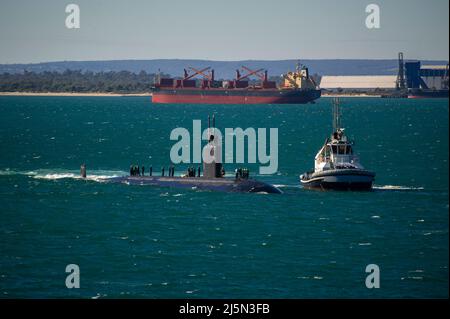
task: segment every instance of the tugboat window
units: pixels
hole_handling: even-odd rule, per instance
[[[347,154],[352,155],[353,153],[352,147],[351,146],[347,146]]]

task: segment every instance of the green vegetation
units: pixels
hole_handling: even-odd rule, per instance
[[[50,71],[40,72],[33,72],[25,71],[22,73],[6,73],[0,74],[0,92],[21,92],[44,93],[50,92],[59,93],[110,93],[129,94],[133,93],[137,94],[150,92],[156,78],[155,74],[145,72],[135,73],[127,71],[121,71],[99,72],[67,70],[63,72]],[[268,79],[279,84],[283,79],[279,76],[272,76]],[[250,79],[250,85],[256,85],[260,84],[260,79]],[[320,77],[315,74],[311,77],[318,83],[320,82]],[[171,76],[165,74],[160,74],[162,78]],[[178,76],[174,78],[180,79]]]
[[[6,73],[0,74],[0,92],[55,92],[96,93],[143,93],[151,91],[155,78],[155,74],[149,74],[143,71],[137,74],[128,71],[112,72],[101,72],[97,73],[67,70],[63,72],[47,72],[38,73],[25,71],[24,73],[16,74],[12,74]]]

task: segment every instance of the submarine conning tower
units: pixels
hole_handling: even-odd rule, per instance
[[[215,134],[215,115],[213,115],[212,120],[212,127],[211,124],[211,119],[208,115],[208,132],[207,130],[208,138],[208,143],[205,147],[205,152],[209,155],[207,159],[203,161],[203,177],[211,179],[212,178],[222,178],[222,149],[220,133],[217,137]]]

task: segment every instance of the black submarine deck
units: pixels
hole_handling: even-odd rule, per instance
[[[199,177],[155,176],[124,176],[120,177],[107,178],[106,182],[115,183],[123,183],[133,185],[143,185],[167,187],[189,188],[191,189],[233,192],[260,193],[278,194],[282,193],[281,190],[274,186],[263,182],[252,179],[246,179],[240,178],[236,179],[230,178],[211,178]]]

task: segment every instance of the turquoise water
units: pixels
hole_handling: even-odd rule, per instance
[[[308,191],[299,186],[298,175],[311,168],[315,154],[331,130],[331,99],[321,98],[316,105],[299,106],[293,105],[152,105],[148,98],[66,97],[0,97],[0,294],[2,298],[90,297],[209,298],[293,298],[338,297],[387,298],[448,297],[449,223],[448,137],[449,121],[448,100],[359,99],[342,99],[343,123],[349,135],[356,139],[356,149],[365,167],[377,173],[374,192],[357,193]],[[174,142],[169,140],[170,131],[177,126],[192,128],[192,119],[205,119],[213,112],[217,115],[217,127],[279,127],[279,172],[271,176],[256,176],[262,180],[278,185],[283,191],[282,195],[236,194],[100,183],[97,178],[126,174],[131,162],[156,168],[169,165],[169,151]],[[367,289],[365,267],[373,262],[381,268],[381,289]],[[73,263],[80,266],[81,289],[67,289],[65,267]],[[87,163],[89,180],[78,180],[79,165]],[[256,165],[248,165],[252,173],[257,171]],[[227,165],[230,173],[235,167]]]

